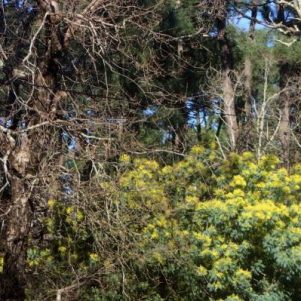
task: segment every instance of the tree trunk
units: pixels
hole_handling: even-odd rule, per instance
[[[223,71],[223,89],[224,109],[224,113],[227,130],[230,141],[231,150],[235,150],[236,148],[237,139],[238,135],[238,126],[236,117],[235,104],[235,92],[233,88],[233,84],[230,77],[230,69]]]
[[[24,130],[20,124],[25,121],[27,127],[36,125],[42,122],[46,119],[51,120],[55,115],[57,103],[64,95],[55,89],[55,73],[51,70],[55,70],[55,65],[54,56],[61,50],[55,25],[56,19],[55,15],[49,15],[45,23],[45,45],[47,45],[47,49],[43,58],[35,67],[35,76],[34,83],[39,87],[44,87],[38,89],[32,94],[32,98],[29,103],[31,110],[29,115],[24,108],[22,102],[20,102],[19,114],[15,115],[13,122],[17,125],[15,129],[11,130],[1,127],[0,140],[3,149],[0,150],[7,160],[6,167],[6,175],[9,180],[10,190],[8,203],[9,203],[8,213],[5,218],[4,231],[2,231],[1,242],[4,254],[4,262],[3,273],[0,274],[0,300],[20,301],[25,299],[26,275],[27,244],[31,229],[32,215],[34,210],[30,200],[35,180],[31,174],[33,169],[37,175],[39,167],[39,161],[35,157],[39,158],[36,153],[35,145],[37,137],[30,135],[30,131],[26,129]],[[40,8],[44,13],[47,10],[53,14],[53,8],[46,5],[49,1],[37,1]],[[13,91],[14,95],[20,91]],[[52,4],[57,1],[51,1]]]
[[[30,215],[31,213],[29,205],[29,194],[27,185],[24,179],[14,175],[11,180],[11,203],[6,234],[6,242],[5,249],[6,253],[4,259],[4,269],[0,279],[1,283],[0,300],[24,300],[25,296],[26,274],[25,276],[26,256],[26,242],[30,227]]]
[[[245,102],[244,109],[246,117],[248,122],[251,116],[252,98],[252,64],[249,56],[247,55],[245,59],[244,69],[245,83],[244,81],[245,93]],[[251,2],[253,6],[251,12],[251,18],[249,30],[249,38],[250,44],[254,44],[254,40],[255,28],[257,18],[258,8],[258,0],[255,0]]]
[[[244,136],[245,138],[242,145],[242,150],[247,150],[251,149],[252,145],[252,139],[251,135],[253,126],[252,113],[252,76],[253,72],[252,63],[249,55],[247,54],[245,58],[244,67],[244,97],[243,118],[241,127],[240,131]],[[255,28],[257,18],[258,6],[258,0],[255,0],[251,2],[253,6],[251,10],[251,18],[249,30],[249,40],[250,44],[254,44],[254,40]]]
[[[26,281],[25,273],[26,255],[26,242],[30,227],[30,212],[29,200],[31,192],[30,186],[30,182],[26,180],[27,171],[30,160],[30,147],[28,138],[26,133],[23,133],[14,139],[7,131],[7,158],[10,165],[8,177],[10,178],[10,205],[7,218],[3,240],[5,253],[4,270],[1,275],[0,296],[0,300],[24,300],[24,288]]]
[[[287,167],[289,167],[290,157],[290,143],[291,139],[290,130],[290,124],[289,120],[290,116],[289,111],[290,106],[289,103],[289,99],[286,95],[281,97],[281,104],[282,102],[279,130],[279,135],[281,143],[282,149],[282,155],[283,161]]]
[[[251,117],[252,97],[252,65],[251,61],[249,57],[246,57],[244,65],[244,70],[245,80],[244,84],[245,88],[245,96],[244,111],[246,118],[246,123],[248,123],[249,122]]]
[[[237,144],[238,132],[238,128],[236,112],[235,107],[235,95],[234,86],[231,77],[231,72],[233,69],[233,56],[231,46],[226,34],[226,10],[223,14],[223,16],[217,19],[218,36],[218,40],[220,45],[221,52],[222,74],[222,81],[224,108],[224,112],[226,127],[230,142],[230,147],[232,151],[236,149]]]
[[[290,158],[290,144],[291,140],[290,127],[290,98],[288,90],[288,80],[290,73],[290,66],[287,64],[282,64],[280,67],[280,81],[279,85],[281,90],[279,98],[280,104],[280,112],[279,137],[281,144],[281,156],[284,163],[289,168]]]

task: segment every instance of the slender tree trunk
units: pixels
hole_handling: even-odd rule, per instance
[[[242,150],[251,149],[252,139],[251,135],[253,126],[252,113],[252,76],[253,72],[252,63],[249,55],[247,54],[245,58],[244,67],[244,99],[243,118],[240,131],[245,138],[242,146]],[[257,18],[258,7],[258,0],[254,0],[252,3],[253,6],[251,12],[251,18],[249,30],[249,39],[250,44],[254,44],[254,38],[256,22]]]
[[[252,99],[252,64],[250,58],[247,56],[245,59],[244,67],[245,83],[244,81],[245,91],[245,96],[244,111],[246,118],[246,123],[248,123],[249,122],[251,117]]]
[[[290,116],[289,111],[290,108],[289,101],[288,97],[286,95],[282,97],[281,98],[282,105],[281,109],[281,113],[279,129],[279,135],[282,147],[282,153],[283,161],[287,167],[289,167],[290,157],[290,145],[291,139],[290,128],[290,124],[289,120]]]
[[[252,98],[252,75],[253,71],[252,68],[252,64],[249,55],[247,55],[245,59],[244,70],[245,80],[244,84],[245,88],[245,104],[244,108],[245,114],[247,118],[247,122],[248,122],[251,116]],[[255,29],[257,17],[258,7],[257,8],[258,2],[258,0],[254,0],[252,3],[253,6],[251,12],[251,18],[249,30],[249,40],[252,45],[254,43],[254,39]]]
[[[233,84],[229,73],[232,72],[228,69],[223,71],[223,87],[224,109],[224,113],[228,134],[230,141],[230,145],[232,150],[235,150],[237,145],[238,131],[238,126],[236,117],[235,104],[235,92],[233,88]]]
[[[281,149],[282,159],[285,165],[289,168],[290,158],[290,144],[291,140],[290,127],[290,98],[287,85],[287,83],[290,73],[290,67],[287,63],[280,66],[280,84],[279,84],[281,91],[279,98],[280,104],[280,117],[279,132],[279,137],[281,144]]]
[[[292,67],[287,63],[282,63],[279,70],[280,76],[279,87],[281,91],[280,92],[279,100],[280,104],[280,118],[279,131],[278,131],[281,144],[281,153],[282,159],[287,168],[289,167],[290,161],[290,144],[291,140],[290,127],[290,97],[288,89],[288,82],[289,78],[292,74]],[[276,23],[285,24],[285,4],[279,4],[277,15]]]
[[[235,95],[234,86],[231,77],[231,72],[233,69],[233,59],[232,50],[228,39],[226,33],[226,12],[224,12],[222,17],[217,19],[217,27],[219,32],[218,36],[218,40],[220,45],[221,52],[222,72],[223,97],[224,105],[224,112],[226,127],[230,142],[230,146],[231,150],[235,150],[237,146],[237,140],[239,132],[235,107]]]

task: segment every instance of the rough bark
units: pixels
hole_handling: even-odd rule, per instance
[[[29,193],[26,181],[21,177],[13,176],[11,180],[11,203],[7,226],[6,237],[6,246],[5,250],[6,252],[4,260],[5,263],[3,272],[0,279],[1,280],[0,293],[1,300],[24,300],[25,296],[24,288],[26,283],[25,267],[26,263],[26,241],[30,227],[30,216],[31,212],[29,202],[30,193]]]
[[[31,203],[31,195],[35,179],[31,174],[31,169],[38,170],[39,162],[33,161],[32,157],[36,156],[35,151],[36,136],[30,135],[29,131],[23,130],[18,126],[13,131],[2,127],[1,142],[2,147],[1,152],[7,157],[6,175],[9,180],[10,190],[10,198],[8,201],[9,205],[1,239],[4,252],[4,265],[3,272],[0,276],[0,300],[25,300],[26,272],[26,248],[31,227],[31,219],[34,209]],[[54,87],[55,75],[48,70],[53,70],[53,55],[61,49],[55,44],[57,40],[57,33],[54,29],[56,19],[50,15],[45,24],[45,32],[50,34],[45,36],[45,41],[48,46],[44,60],[37,64],[36,69],[37,70],[34,82],[39,86],[46,86],[47,88],[37,90],[29,103],[35,112],[30,114],[29,116],[22,113],[23,108],[20,109],[20,114],[15,117],[14,123],[19,124],[27,116],[26,120],[28,126],[34,126],[44,121],[46,117],[49,119],[51,115],[55,111],[57,103],[62,96]],[[42,12],[56,13],[51,6],[55,5],[55,1],[37,1]],[[35,166],[31,165],[35,162]]]
[[[233,59],[231,46],[226,34],[226,12],[223,12],[222,16],[217,19],[217,27],[219,32],[218,36],[218,40],[220,45],[221,52],[222,74],[222,81],[224,108],[223,106],[224,112],[225,120],[227,131],[229,137],[231,150],[235,150],[237,145],[237,140],[239,132],[235,107],[235,95],[234,86],[231,77],[231,72],[233,69]]]
[[[238,135],[238,126],[236,117],[235,104],[235,92],[233,88],[233,84],[230,77],[230,72],[232,72],[228,69],[223,71],[223,88],[224,110],[224,116],[230,141],[230,145],[232,150],[235,150],[236,148],[237,139]]]

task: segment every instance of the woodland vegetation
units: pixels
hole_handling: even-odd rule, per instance
[[[143,300],[148,301],[211,301],[296,301],[301,299],[301,109],[301,0],[73,0],[1,0],[0,5],[0,301],[78,300],[83,301]]]

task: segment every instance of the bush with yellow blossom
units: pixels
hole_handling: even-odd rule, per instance
[[[159,301],[168,300],[195,301],[199,300],[236,301],[296,301],[301,299],[301,167],[297,165],[289,171],[283,168],[275,156],[265,156],[258,160],[250,153],[231,154],[224,161],[213,143],[210,149],[196,145],[184,159],[171,165],[164,166],[153,160],[122,156],[118,181],[102,180],[100,186],[103,197],[94,201],[89,214],[73,206],[66,206],[50,199],[48,203],[51,214],[45,221],[45,228],[54,238],[51,248],[34,248],[28,251],[28,264],[31,269],[47,268],[50,276],[59,273],[70,279],[75,275],[94,275],[93,281],[81,286],[81,300],[138,300]]]
[[[207,150],[197,145],[183,160],[170,166],[159,166],[156,162],[145,159],[134,160],[133,168],[124,173],[120,180],[119,202],[121,206],[131,208],[133,215],[143,216],[138,225],[132,227],[140,232],[137,244],[140,249],[141,260],[136,265],[139,281],[149,283],[144,293],[151,295],[157,293],[165,300],[249,300],[260,301],[301,300],[301,177],[300,166],[294,167],[290,173],[285,169],[280,167],[280,161],[274,156],[264,156],[258,161],[250,152],[240,155],[232,154],[225,160],[221,159],[215,150]]]

